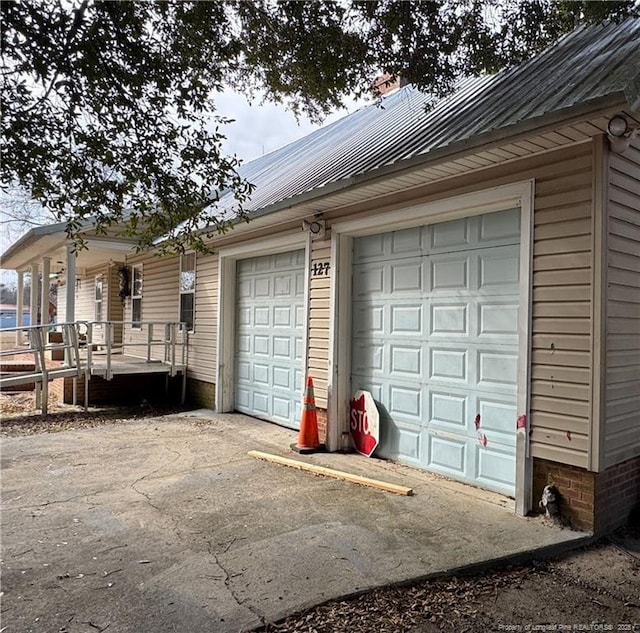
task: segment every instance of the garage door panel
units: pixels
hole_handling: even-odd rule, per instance
[[[247,362],[239,361],[237,364],[237,375],[239,379],[244,380],[249,380],[251,373],[251,365]]]
[[[248,280],[243,280],[238,283],[237,288],[236,295],[237,299],[241,299],[250,297],[252,293],[252,282]]]
[[[478,387],[490,390],[510,388],[515,389],[517,385],[517,380],[518,358],[516,353],[503,352],[484,350],[478,350],[477,358],[478,366]]]
[[[505,337],[513,338],[518,336],[518,328],[519,308],[517,303],[508,302],[486,301],[477,304],[478,326],[478,336],[484,339],[488,338]],[[511,340],[507,342],[513,344]]]
[[[430,412],[429,423],[435,428],[449,429],[462,433],[466,432],[468,423],[467,410],[467,405],[468,397],[464,394],[457,395],[447,392],[442,392],[431,390],[430,395]]]
[[[278,306],[273,308],[273,328],[290,328],[295,327],[295,306]]]
[[[356,344],[353,349],[353,358],[352,356],[353,371],[359,373],[366,373],[367,376],[375,375],[376,372],[382,372],[384,368],[384,343],[372,341],[371,343],[364,343]]]
[[[431,336],[467,336],[471,335],[469,316],[472,312],[467,301],[449,303],[441,302],[432,303],[430,307],[430,325],[429,332]]]
[[[393,294],[411,291],[421,291],[423,288],[423,271],[421,262],[407,263],[404,259],[399,262],[391,263],[389,272],[391,279],[391,293]]]
[[[237,337],[237,348],[238,352],[247,353],[251,352],[251,337],[248,335],[242,335]]]
[[[383,305],[379,305],[364,303],[366,304],[355,304],[352,317],[353,319],[353,331],[356,336],[366,335],[373,336],[383,334],[384,312],[385,308]]]
[[[390,458],[417,465],[419,462],[421,439],[421,429],[417,426],[410,426],[406,424],[397,423],[388,413],[381,413],[380,426],[380,441],[379,446]]]
[[[391,384],[389,391],[389,405],[388,410],[392,417],[397,418],[403,421],[409,421],[412,419],[419,424],[423,416],[423,395],[421,385],[412,386],[408,385]]]
[[[388,334],[391,336],[397,335],[401,336],[421,334],[424,330],[423,321],[424,306],[419,303],[409,303],[407,304],[394,304],[389,307],[390,318],[387,321],[390,327]],[[374,323],[377,327],[377,331],[382,331],[383,321],[383,308],[379,307],[372,313],[375,317]]]
[[[436,293],[444,291],[450,291],[454,289],[460,291],[469,291],[469,284],[470,280],[469,273],[469,256],[463,255],[457,255],[445,254],[447,255],[435,256],[429,260],[430,283],[430,288],[431,292]]]
[[[510,402],[492,400],[481,397],[478,400],[478,405],[477,410],[480,415],[480,430],[490,439],[501,445],[515,447],[516,443],[516,439],[513,430],[517,416],[517,411],[515,406]]]
[[[253,283],[253,297],[258,299],[263,298],[269,298],[271,295],[271,279],[268,277],[256,277]]]
[[[518,358],[519,210],[515,210],[354,240],[354,284],[352,318],[352,388],[370,390],[381,411],[381,440],[377,453],[508,494],[515,492],[515,430]]]
[[[454,349],[443,347],[431,346],[430,351],[430,378],[434,379],[443,383],[450,382],[454,384],[466,383],[469,381],[468,350],[460,349]]]
[[[274,395],[272,399],[272,409],[274,417],[286,422],[292,417],[292,403],[289,398],[285,397],[281,397]]]
[[[389,360],[390,362],[389,371],[396,375],[403,375],[409,378],[418,379],[423,373],[423,350],[421,346],[415,344],[411,345],[396,343],[392,343],[389,348]]]
[[[512,486],[513,474],[515,471],[515,456],[513,452],[505,448],[491,444],[490,441],[486,445],[478,443],[474,449],[477,468],[474,479],[481,483],[486,487],[496,490],[502,490],[508,493]]]
[[[354,270],[354,286],[355,296],[360,297],[364,297],[374,299],[377,293],[382,293],[384,289],[384,273],[382,264],[378,266],[372,265],[369,267],[360,267]]]
[[[292,342],[290,337],[278,336],[273,336],[271,339],[273,347],[273,353],[272,355],[274,359],[282,360],[285,359],[291,359],[292,349]]]
[[[241,386],[237,386],[236,390],[235,399],[236,408],[241,411],[246,411],[250,409],[251,398],[251,394],[249,390]]]
[[[461,249],[466,249],[471,248],[473,228],[475,224],[475,219],[471,218],[463,219],[440,223],[433,225],[430,235],[430,252],[437,252],[454,248]]]
[[[240,325],[250,325],[252,321],[251,316],[252,312],[251,308],[247,307],[243,307],[238,309],[238,314],[237,318]]]
[[[257,363],[253,363],[253,379],[254,383],[265,386],[268,386],[270,381],[270,375],[269,366]]]
[[[257,356],[261,356],[270,357],[270,337],[266,335],[257,335],[257,334],[253,336],[253,347],[248,352],[252,353]]]
[[[479,276],[478,287],[481,290],[489,290],[498,288],[500,293],[508,292],[510,286],[516,289],[519,281],[519,251],[518,247],[506,247],[499,249],[491,249],[485,252],[479,253],[479,261],[478,272]]]
[[[425,465],[430,469],[443,474],[465,479],[467,478],[467,450],[468,446],[465,440],[452,436],[447,436],[443,434],[427,433],[426,450],[426,458]]]
[[[257,327],[268,327],[271,325],[270,320],[271,315],[270,312],[270,308],[267,306],[261,306],[259,307],[255,307],[253,311],[253,322],[248,324]]]
[[[391,234],[390,239],[386,240],[390,243],[390,254],[400,256],[405,258],[419,255],[424,251],[423,238],[423,232],[420,230],[407,229],[409,230],[398,231]]]
[[[479,242],[486,246],[493,246],[505,243],[518,244],[520,240],[520,213],[512,210],[507,210],[483,215],[478,218],[480,231],[479,234]]]
[[[299,425],[299,401],[301,396],[303,345],[305,327],[304,292],[304,251],[248,259],[237,262],[236,379],[236,408],[240,411],[295,428]]]

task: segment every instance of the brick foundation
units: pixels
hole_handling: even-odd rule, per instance
[[[563,516],[568,519],[573,527],[600,535],[611,531],[627,522],[633,509],[640,503],[640,456],[617,465],[599,473],[590,472],[582,468],[534,458],[533,471],[533,488],[534,510],[536,510],[544,485],[553,484],[561,495],[560,509]]]
[[[640,457],[636,457],[608,469],[596,475],[595,488],[595,496],[597,503],[597,510],[595,519],[595,533],[602,534],[609,532],[623,524],[634,514],[636,521],[640,517],[636,514],[640,508]]]
[[[318,426],[318,431],[319,439],[320,443],[326,443],[327,429],[327,411],[324,409],[316,409]]]
[[[215,410],[215,384],[191,378],[187,378],[186,405]]]

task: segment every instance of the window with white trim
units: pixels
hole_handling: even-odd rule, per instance
[[[142,291],[143,275],[142,264],[132,266],[131,299],[131,313],[132,327],[137,328],[141,328],[142,316]]]
[[[95,305],[94,320],[100,324],[103,320],[103,292],[104,282],[103,277],[100,275],[95,277]]]
[[[196,275],[195,268],[196,260],[195,253],[181,254],[180,265],[179,290],[179,300],[180,310],[179,319],[181,323],[184,323],[187,331],[192,332],[194,328],[195,294],[195,285]]]

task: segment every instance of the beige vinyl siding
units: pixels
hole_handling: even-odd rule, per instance
[[[188,377],[215,383],[216,374],[217,340],[218,278],[218,255],[197,255],[196,260],[196,276],[194,330],[189,336]]]
[[[588,468],[590,439],[591,369],[592,217],[592,148],[589,142],[542,155],[524,159],[464,176],[379,198],[366,204],[361,203],[325,212],[328,222],[347,217],[370,217],[374,213],[424,201],[432,201],[514,182],[535,179],[531,375],[531,452],[532,456]],[[311,293],[310,322],[320,322],[315,310],[325,311],[327,305],[323,295]],[[328,331],[325,340],[316,337],[313,344],[319,349],[328,342]]]
[[[587,468],[590,444],[591,376],[592,190],[591,147],[582,146],[584,160],[576,172],[576,165],[558,165],[556,172],[536,179],[534,210],[533,293],[532,330],[531,433],[532,455]]]
[[[328,233],[324,239],[311,241],[311,275],[309,287],[308,353],[308,375],[312,376],[314,383],[314,392],[316,405],[322,408],[327,407],[329,328],[330,279],[331,271],[327,268],[327,274],[313,275],[314,265],[329,265],[331,258],[331,243]]]
[[[606,316],[606,381],[603,467],[608,468],[640,454],[640,146],[636,145],[621,155],[612,152],[609,157],[607,238],[608,242]]]
[[[143,255],[131,259],[126,263],[131,269],[133,265],[142,264],[142,304],[141,317],[143,322],[151,322],[164,323],[179,320],[179,300],[178,296],[179,280],[179,260],[178,256],[164,257],[153,255]],[[133,329],[130,323],[132,319],[131,309],[131,300],[130,295],[126,302],[124,313],[124,319],[127,323],[124,330],[123,339],[126,353],[132,355],[146,357],[147,329]],[[156,335],[154,331],[154,338],[162,338],[162,329]],[[161,325],[155,326],[161,329]]]

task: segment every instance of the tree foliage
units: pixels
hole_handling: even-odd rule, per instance
[[[68,226],[71,237],[89,222],[99,231],[135,236],[141,247],[150,246],[158,236],[170,236],[163,246],[168,249],[204,248],[204,225],[212,232],[223,231],[244,212],[253,187],[238,174],[239,159],[223,154],[221,125],[227,122],[216,114],[216,93],[228,87],[253,95],[257,91],[317,120],[340,104],[347,94],[364,95],[380,72],[400,75],[425,90],[444,95],[458,75],[492,72],[525,59],[580,23],[620,18],[634,11],[634,2],[552,2],[548,0],[443,0],[439,2],[410,2],[398,0],[301,2],[264,0],[224,2],[171,1],[119,2],[95,0],[4,0],[2,4],[2,181],[6,187],[20,186]],[[224,208],[217,204],[225,193]]]

